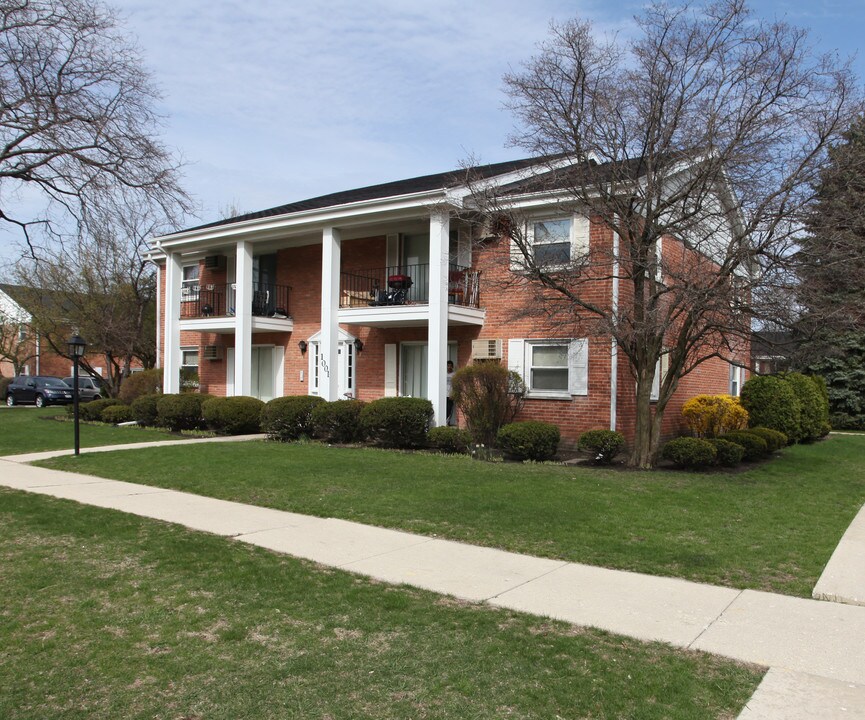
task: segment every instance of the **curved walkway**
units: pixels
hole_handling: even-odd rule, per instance
[[[42,457],[64,454],[59,452],[0,458],[0,485],[172,522],[392,583],[403,583],[461,598],[595,627],[644,640],[665,642],[680,648],[705,651],[771,668],[739,718],[746,719],[865,718],[865,607],[708,585],[516,554],[335,519],[301,515],[136,484],[35,467],[24,463]],[[833,581],[864,566],[865,513],[863,509],[834,555],[818,586],[831,587]],[[135,448],[225,439],[136,443]],[[86,452],[108,452],[122,447],[89,448]]]

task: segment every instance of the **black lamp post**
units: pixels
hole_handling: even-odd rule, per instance
[[[85,354],[86,346],[86,342],[78,334],[74,334],[67,342],[68,350],[68,355],[73,359],[73,397],[74,419],[74,454],[78,456],[80,451],[79,432],[79,362],[81,357]]]

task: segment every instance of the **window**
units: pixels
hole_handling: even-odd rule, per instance
[[[536,265],[543,266],[565,265],[571,261],[571,221],[568,217],[564,219],[551,219],[532,222],[530,226],[530,241]]]
[[[197,371],[199,364],[199,351],[197,347],[193,348],[181,348],[181,368],[190,368]]]
[[[184,301],[197,299],[199,290],[199,264],[190,265],[184,266],[182,270],[181,299]]]
[[[730,386],[729,394],[734,397],[739,397],[744,377],[744,368],[731,363],[729,373],[729,388]]]
[[[588,363],[588,341],[584,339],[510,339],[508,343],[508,368],[518,373],[525,382],[528,396],[532,397],[567,399],[574,395],[587,395]]]

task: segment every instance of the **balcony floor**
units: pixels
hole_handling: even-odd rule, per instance
[[[188,318],[180,320],[180,331],[187,331],[208,332],[218,334],[234,334],[237,320],[235,316],[221,316],[215,317]],[[277,332],[293,332],[294,322],[292,318],[281,318],[261,316],[252,316],[252,333]]]
[[[339,323],[372,327],[405,327],[428,326],[430,305],[412,305],[381,306],[371,307],[345,308],[339,310]],[[448,326],[482,326],[485,321],[485,310],[457,305],[448,305]]]

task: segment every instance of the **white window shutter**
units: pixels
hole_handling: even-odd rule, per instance
[[[568,390],[571,395],[588,395],[588,339],[576,339],[569,342],[568,355]]]
[[[399,234],[390,234],[386,236],[386,266],[389,268],[394,268],[400,264],[399,258],[400,254],[400,238]]]
[[[509,244],[510,250],[510,269],[513,271],[523,271],[526,267],[526,259],[521,251],[517,242],[509,235],[506,239]],[[532,238],[529,233],[533,233],[531,222],[523,225],[523,239],[527,247],[531,247],[532,242]]]
[[[464,267],[471,267],[472,245],[472,241],[471,232],[466,229],[459,229],[458,233],[457,248],[457,256],[456,261],[459,266]]]
[[[397,344],[385,344],[384,349],[384,397],[395,397],[397,394]]]
[[[662,365],[660,357],[656,363],[654,377],[651,390],[650,401],[657,401],[659,397],[662,371]]]
[[[656,276],[655,278],[657,282],[663,282],[663,238],[659,237],[656,242],[655,255],[656,253]]]
[[[525,363],[525,341],[522,339],[508,339],[508,370],[516,372],[527,384],[524,367]]]
[[[572,229],[571,233],[572,237],[571,258],[576,259],[582,258],[589,252],[590,246],[590,220],[586,217],[575,213],[572,219]]]

